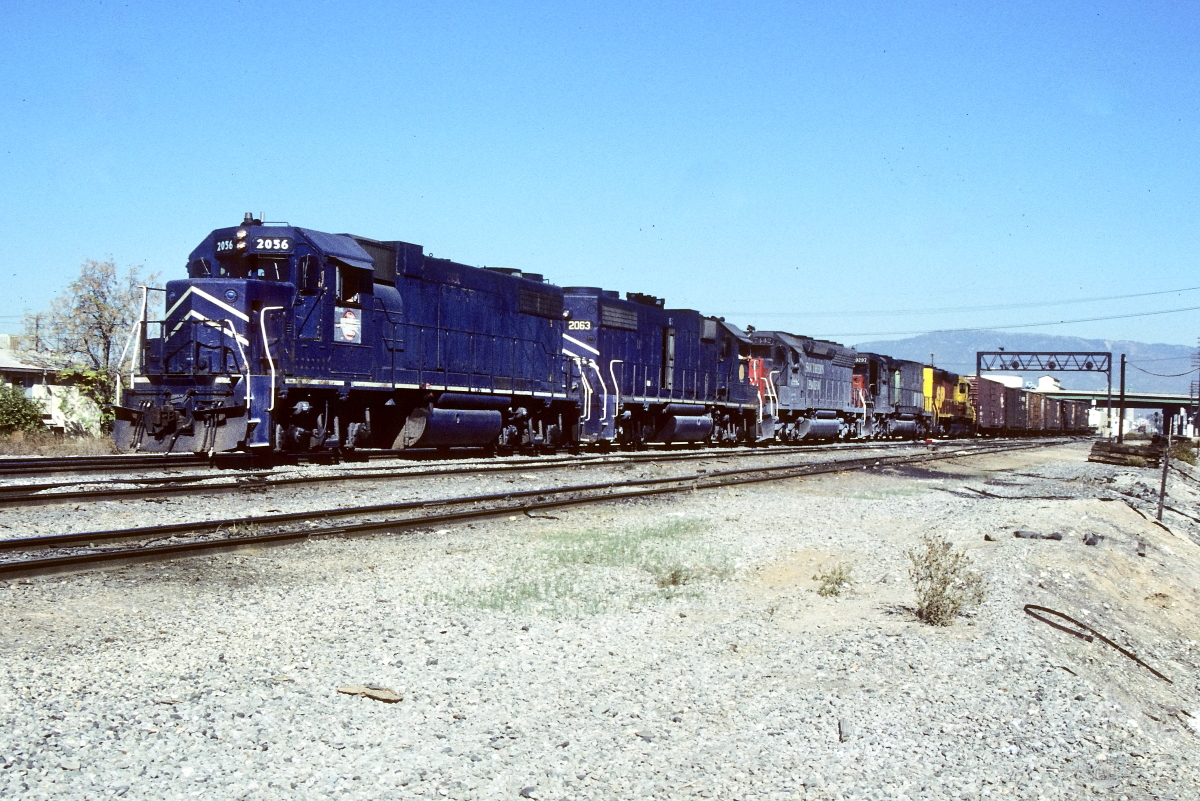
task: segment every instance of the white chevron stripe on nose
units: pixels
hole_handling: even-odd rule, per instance
[[[210,318],[206,317],[193,309],[188,312],[170,331],[169,336],[174,336],[185,322],[189,319],[210,320]],[[236,340],[244,347],[248,347],[249,343],[247,338],[234,331],[233,333]],[[222,333],[228,333],[227,329],[221,328]]]
[[[249,322],[249,316],[243,312],[194,286],[190,286],[187,290],[166,313],[166,318],[170,318],[172,315],[189,295],[194,294],[207,300],[222,309],[230,313],[246,322]]]

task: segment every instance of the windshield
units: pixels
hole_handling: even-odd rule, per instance
[[[249,279],[283,282],[291,281],[290,259],[252,255],[241,259],[211,261],[207,259],[196,259],[188,265],[189,278],[226,278]]]

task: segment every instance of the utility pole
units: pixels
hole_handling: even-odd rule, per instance
[[[1106,427],[1105,436],[1107,440],[1112,441],[1112,384],[1111,355],[1108,362],[1106,404]]]
[[[1165,499],[1165,491],[1172,444],[1173,425],[1165,425],[1167,432],[1167,443],[1162,460],[1162,469],[1160,485],[1160,492],[1157,509],[1157,520],[1161,523],[1163,515]]]
[[[1120,363],[1119,415],[1117,443],[1123,443],[1123,430],[1124,420],[1126,412],[1125,407],[1126,395],[1125,397],[1126,383],[1126,354],[1122,353]]]
[[[1194,442],[1197,454],[1200,454],[1200,380],[1192,380],[1191,385],[1191,403],[1192,407],[1190,417],[1192,424],[1192,433],[1195,438]],[[1193,354],[1192,361],[1193,369],[1200,371],[1200,341],[1198,341],[1197,352]],[[1199,374],[1196,379],[1200,379]]]

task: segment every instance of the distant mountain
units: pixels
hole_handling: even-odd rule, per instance
[[[854,346],[861,351],[874,352],[927,363],[932,352],[937,366],[962,374],[975,373],[976,351],[994,351],[1002,348],[1012,351],[1104,351],[1113,353],[1113,392],[1117,391],[1119,383],[1119,356],[1125,352],[1128,361],[1126,381],[1127,390],[1187,394],[1197,374],[1195,370],[1181,376],[1167,377],[1190,370],[1196,349],[1180,345],[1086,339],[1075,337],[987,330],[988,331],[936,332],[902,340],[862,342]],[[1103,389],[1107,378],[1102,374],[1078,372],[1053,373],[1065,389]],[[1041,374],[1022,374],[1025,381],[1035,383]]]

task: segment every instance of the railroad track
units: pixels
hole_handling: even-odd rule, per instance
[[[640,479],[544,489],[283,514],[128,529],[0,540],[0,551],[9,557],[0,563],[0,579],[136,561],[153,560],[324,537],[352,535],[391,530],[403,530],[474,519],[523,514],[575,505],[633,499],[685,491],[698,491],[821,474],[934,461],[1060,445],[1069,439],[1032,442],[982,443],[916,454],[863,456],[856,458],[741,468],[679,476]]]
[[[430,458],[436,451],[430,449],[401,451],[380,449],[357,451],[347,454],[331,452],[316,452],[309,454],[281,454],[221,453],[214,454],[170,453],[153,454],[141,453],[94,456],[42,457],[0,457],[0,480],[46,475],[193,469],[270,470],[276,467],[304,464],[349,464],[380,460],[402,460],[411,461]]]
[[[208,456],[192,454],[131,454],[126,455],[54,457],[0,457],[0,479],[65,473],[152,470],[209,467]]]
[[[269,470],[275,467],[302,464],[320,464],[353,463],[384,459],[399,459],[412,460],[430,457],[432,450],[418,451],[371,450],[355,452],[349,456],[330,452],[319,452],[303,455],[262,455],[246,453],[220,453],[211,455],[186,453],[147,454],[143,453],[96,456],[43,457],[0,457],[0,480],[45,475],[197,469]]]
[[[432,467],[414,466],[410,463],[381,468],[351,468],[342,472],[320,475],[282,475],[273,470],[249,470],[232,477],[210,474],[120,479],[76,480],[0,485],[0,509],[41,506],[56,504],[168,497],[174,495],[219,494],[351,481],[414,479],[452,475],[482,475],[545,470],[568,466],[590,466],[653,462],[672,462],[721,458],[773,457],[812,452],[925,448],[921,442],[870,442],[807,446],[787,446],[753,449],[716,449],[613,453],[608,455],[554,456],[474,463],[442,464]],[[939,445],[954,445],[953,441],[939,441]]]

